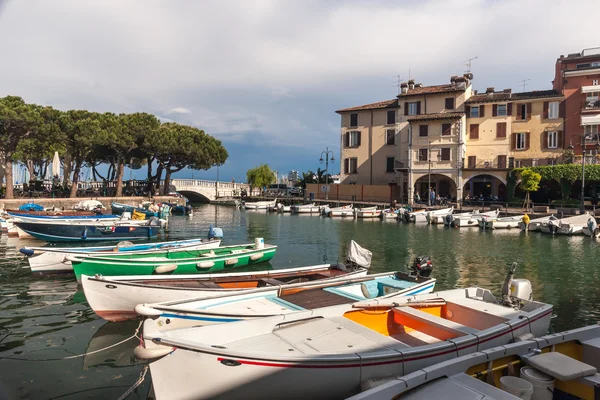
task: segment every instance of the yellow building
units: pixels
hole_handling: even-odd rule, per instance
[[[493,88],[489,88],[482,94],[476,93],[467,100],[465,109],[467,117],[466,155],[463,168],[464,188],[463,192],[465,197],[474,198],[496,196],[501,199],[506,199],[506,179],[508,171],[516,167],[555,164],[563,152],[563,119],[559,111],[563,96],[552,90],[514,93],[509,89],[496,93]]]

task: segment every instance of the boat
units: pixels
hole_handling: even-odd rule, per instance
[[[280,213],[291,213],[292,211],[292,206],[285,205],[281,203],[277,203],[275,206],[273,211]]]
[[[6,210],[5,213],[10,217],[38,219],[84,219],[88,218],[99,219],[105,218],[108,219],[118,219],[119,215],[114,215],[98,213],[92,211],[60,210],[29,211],[15,210]]]
[[[442,209],[439,210],[429,211],[426,215],[427,222],[430,224],[444,224],[445,221],[447,216],[452,214],[454,210],[454,206],[450,208]]]
[[[411,296],[396,296],[333,306],[257,319],[216,325],[165,330],[149,318],[143,322],[142,344],[133,351],[136,357],[148,360],[156,399],[221,398],[225,399],[304,398],[343,398],[358,393],[362,381],[417,371],[437,363],[509,343],[531,335],[540,336],[547,332],[552,314],[552,305],[531,300],[531,284],[525,280],[513,280],[509,272],[509,286],[503,288],[502,300],[497,299],[490,290],[472,287]],[[181,366],[185,366],[185,374],[180,373]]]
[[[267,210],[273,207],[277,204],[277,199],[270,201],[245,202],[242,202],[241,207],[241,208],[245,208],[247,210]]]
[[[354,208],[352,204],[344,206],[329,208],[330,207],[325,207],[322,212],[324,216],[335,217],[354,217]]]
[[[104,276],[127,275],[150,275],[159,274],[170,275],[193,274],[223,271],[234,268],[270,261],[275,254],[277,246],[264,243],[260,246],[255,244],[246,244],[220,247],[211,249],[188,250],[184,249],[176,249],[148,254],[116,254],[108,256],[91,255],[93,256],[67,255],[67,260],[71,261],[78,282],[82,274],[92,276],[99,273]]]
[[[446,215],[443,219],[444,219],[443,224],[446,226],[453,226],[453,223],[455,219],[468,219],[473,218],[473,216],[479,215],[479,210],[475,210],[473,211],[460,213],[450,214]]]
[[[490,211],[481,213],[473,215],[469,217],[462,217],[454,218],[453,223],[453,227],[470,227],[479,226],[479,220],[484,217],[490,218],[492,219],[497,218],[499,214],[499,210]]]
[[[521,230],[535,231],[540,231],[543,224],[548,223],[553,215],[549,215],[543,217],[537,218],[530,220],[527,224],[523,219],[519,224],[519,226]]]
[[[598,225],[594,216],[590,216],[585,227],[583,229],[583,233],[587,236],[589,236],[595,239],[599,238],[600,236],[600,230],[598,227]]]
[[[125,276],[105,277],[100,275],[92,276],[82,275],[81,283],[88,303],[98,316],[110,321],[120,321],[137,317],[135,310],[136,305],[146,303],[155,303],[189,299],[195,300],[250,293],[254,296],[258,293],[270,293],[285,288],[334,282],[340,278],[349,279],[364,277],[368,271],[370,260],[360,265],[353,261],[350,251],[345,264],[327,264],[272,270],[193,275],[164,276],[160,275],[144,276]]]
[[[167,249],[184,248],[188,250],[216,248],[220,246],[222,240],[216,239],[190,239],[188,240],[134,244],[130,242],[125,242],[115,245],[91,247],[25,247],[18,250],[27,257],[26,258],[33,273],[45,273],[49,274],[64,273],[72,273],[73,269],[70,261],[65,258],[69,255],[91,256],[93,255],[111,255],[117,253],[125,253],[146,254],[158,251],[162,252]]]
[[[448,214],[453,212],[454,207],[450,207],[452,208],[448,208],[430,211],[428,210],[419,210],[410,212],[404,215],[407,222],[411,222],[418,223],[428,222],[432,217],[440,216],[444,216]]]
[[[356,217],[357,218],[376,218],[380,217],[382,211],[376,208],[378,207],[375,206],[371,207],[359,208],[355,209]]]
[[[348,400],[373,400],[399,398],[410,400],[423,399],[445,399],[452,400],[475,399],[568,399],[590,399],[597,398],[600,366],[600,326],[593,325],[509,344],[474,353],[436,364],[427,368],[404,375],[364,381],[361,386],[367,390],[349,398]]]
[[[76,241],[116,241],[148,239],[157,236],[161,226],[160,220],[139,221],[78,221],[68,220],[64,221],[60,220],[54,221],[24,221],[12,220],[12,223],[18,228],[37,239],[53,242]]]
[[[171,206],[167,203],[160,205],[155,205],[150,202],[146,202],[143,207],[134,206],[116,202],[111,202],[111,209],[113,214],[121,214],[125,212],[128,212],[133,214],[138,213],[144,214],[146,218],[151,217],[157,217],[161,218],[168,217],[171,213]],[[152,209],[153,206],[156,209]]]
[[[291,212],[296,214],[303,213],[315,214],[319,215],[322,207],[313,203],[309,204],[299,205],[292,205],[291,208]]]
[[[519,225],[522,221],[524,215],[516,215],[518,216],[513,216],[498,218],[492,218],[485,216],[479,219],[478,223],[480,228],[487,229],[502,229],[519,228]]]
[[[545,233],[567,235],[579,235],[583,234],[583,230],[586,226],[591,215],[587,212],[583,214],[559,219],[553,215],[547,223],[543,223],[540,228],[541,232]]]
[[[392,209],[388,208],[381,211],[380,216],[383,220],[397,220],[399,215],[402,210],[401,208],[399,209]]]

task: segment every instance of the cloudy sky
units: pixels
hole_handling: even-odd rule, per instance
[[[338,156],[340,119],[335,109],[393,98],[397,94],[396,77],[405,80],[410,76],[425,84],[447,83],[450,76],[464,73],[466,59],[477,56],[472,65],[475,89],[484,90],[487,86],[523,90],[519,80],[528,79],[526,90],[550,88],[556,57],[600,45],[597,19],[600,14],[600,2],[596,0],[474,0],[408,1],[367,0],[363,1],[187,0],[0,0],[0,96],[19,95],[27,101],[67,109],[80,108],[98,111],[126,112],[143,111],[153,113],[162,119],[195,125],[223,141],[231,157],[220,169],[220,179],[243,178],[247,169],[264,162],[279,171],[318,169],[320,153],[328,147]],[[195,177],[216,178],[215,169],[193,173]],[[191,177],[191,171],[181,171],[180,177]],[[336,159],[334,171],[340,170]]]

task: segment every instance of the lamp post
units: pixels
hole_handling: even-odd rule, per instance
[[[581,141],[580,145],[582,149],[582,172],[580,202],[580,209],[582,214],[585,213],[585,202],[584,198],[585,190],[585,168],[586,146],[586,139],[588,138],[591,140],[596,139],[596,142],[594,146],[597,154],[600,149],[600,134],[596,133],[589,133],[585,134],[577,134],[572,136],[570,140],[569,149],[574,150],[576,145],[573,145],[572,140],[573,136],[577,136],[581,137]]]
[[[435,149],[435,150],[439,151],[437,157],[439,162],[441,158],[440,150],[439,148],[434,146],[432,148],[430,140],[428,143],[428,151],[427,155],[428,163],[428,194],[427,192],[428,200],[428,206],[431,206],[431,154],[431,150]]]
[[[326,187],[325,200],[328,200],[329,187],[328,182],[328,169],[329,161],[333,162],[334,161],[335,161],[334,157],[334,153],[327,148],[326,146],[326,150],[321,153],[320,161],[322,164],[323,160],[323,155],[325,155],[325,163],[326,167],[325,180]],[[330,156],[331,153],[331,158]]]

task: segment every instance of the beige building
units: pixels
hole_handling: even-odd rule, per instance
[[[515,167],[554,164],[563,152],[563,119],[560,113],[562,96],[553,90],[514,93],[509,89],[496,93],[493,88],[488,88],[484,94],[475,94],[467,100],[465,109],[467,117],[466,155],[463,174],[464,184],[463,192],[465,197],[496,196],[502,199],[506,199],[506,184],[507,172]]]

